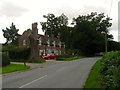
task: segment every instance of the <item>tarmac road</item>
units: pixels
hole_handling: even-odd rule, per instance
[[[49,64],[41,67],[34,68],[34,69],[22,72],[7,74],[9,75],[3,75],[2,78],[2,88],[81,88],[83,87],[87,77],[91,69],[94,64],[99,58],[100,57],[91,57],[89,58],[85,58],[79,59],[72,61],[68,61],[56,63]]]

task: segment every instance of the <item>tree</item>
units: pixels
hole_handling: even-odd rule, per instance
[[[108,51],[116,51],[120,50],[120,43],[115,41],[110,40],[109,42],[108,40]]]
[[[63,28],[67,26],[68,22],[68,20],[67,16],[63,15],[65,14],[60,14],[62,15],[57,17],[53,14],[47,14],[49,15],[44,15],[42,16],[48,20],[45,22],[40,22],[41,26],[42,24],[42,29],[45,33],[46,34],[52,36],[50,35],[55,35],[53,36],[58,37],[58,35],[60,35],[62,31],[60,31],[64,29]]]
[[[16,29],[16,26],[12,23],[10,27],[11,28],[7,28],[6,26],[6,29],[2,29],[4,38],[6,38],[6,43],[5,44],[11,43],[12,44],[18,44],[18,38],[19,34],[18,33],[19,29]]]
[[[95,53],[103,51],[103,47],[105,46],[103,46],[105,41],[104,42],[105,35],[104,35],[106,32],[107,36],[111,36],[113,35],[109,35],[109,31],[108,28],[111,27],[112,24],[108,21],[112,20],[108,17],[106,18],[104,14],[104,13],[99,14],[97,15],[96,11],[94,14],[93,12],[89,15],[90,14],[82,16],[80,14],[77,18],[73,18],[73,23],[72,23],[74,26],[73,37],[72,44],[73,48],[78,49],[82,50],[80,51],[83,52],[84,55],[94,55]]]
[[[73,28],[71,27],[66,26],[68,25],[68,17],[63,14],[59,15],[61,16],[56,16],[53,14],[49,14],[47,15],[42,16],[48,20],[45,22],[40,22],[41,26],[42,24],[42,30],[46,33],[44,34],[50,35],[48,36],[54,35],[54,37],[58,38],[63,42],[65,42],[66,48],[70,48],[71,44],[70,45],[71,41],[71,38],[70,40],[72,31]]]

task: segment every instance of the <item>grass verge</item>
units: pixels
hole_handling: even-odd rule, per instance
[[[100,73],[99,72],[100,70],[101,60],[98,60],[94,65],[92,68],[90,73],[85,83],[84,89],[85,88],[102,88],[101,83],[100,77],[101,77]]]
[[[71,56],[67,57],[61,56],[57,58],[57,60],[64,61],[70,61],[74,60],[79,59],[82,57],[80,56]]]
[[[11,73],[12,72],[25,70],[30,69],[30,66],[26,66],[18,64],[10,64],[10,65],[2,67],[0,69],[1,72],[0,73],[4,74],[7,73]]]

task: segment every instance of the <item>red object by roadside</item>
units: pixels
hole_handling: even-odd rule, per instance
[[[54,54],[43,54],[42,58],[47,59],[55,59],[56,57],[56,55]]]

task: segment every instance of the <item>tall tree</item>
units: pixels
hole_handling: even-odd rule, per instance
[[[11,43],[12,44],[18,44],[18,38],[19,34],[18,33],[19,29],[16,29],[16,26],[12,23],[10,27],[11,28],[7,28],[6,26],[6,29],[2,29],[4,38],[6,38],[6,43],[5,44]]]
[[[58,38],[63,42],[65,42],[66,48],[70,48],[71,44],[70,45],[71,41],[70,42],[71,38],[70,40],[71,36],[71,33],[73,28],[71,27],[66,26],[68,25],[68,17],[66,15],[62,14],[60,16],[56,16],[53,14],[50,14],[42,16],[48,20],[45,22],[40,22],[41,26],[42,24],[42,29],[45,33],[46,34],[52,36],[50,35],[54,35],[57,39]]]
[[[105,35],[103,34],[107,33],[108,36],[110,36],[108,32],[109,32],[108,29],[112,24],[110,22],[111,19],[107,17],[107,19],[104,14],[105,13],[98,14],[95,12],[94,14],[93,12],[89,15],[90,14],[86,15],[80,15],[76,18],[73,18],[74,29],[73,36],[73,40],[72,44],[75,49],[80,49],[81,51],[82,52],[87,55],[93,55],[97,52],[99,52],[103,50],[104,41]]]
[[[53,35],[52,34],[56,37],[60,34],[62,29],[66,26],[67,26],[68,22],[68,20],[67,16],[63,15],[65,14],[61,14],[61,15],[56,17],[54,14],[47,14],[49,15],[44,15],[42,16],[48,20],[45,22],[40,22],[41,26],[42,24],[42,29],[45,33],[45,34],[49,35]]]

